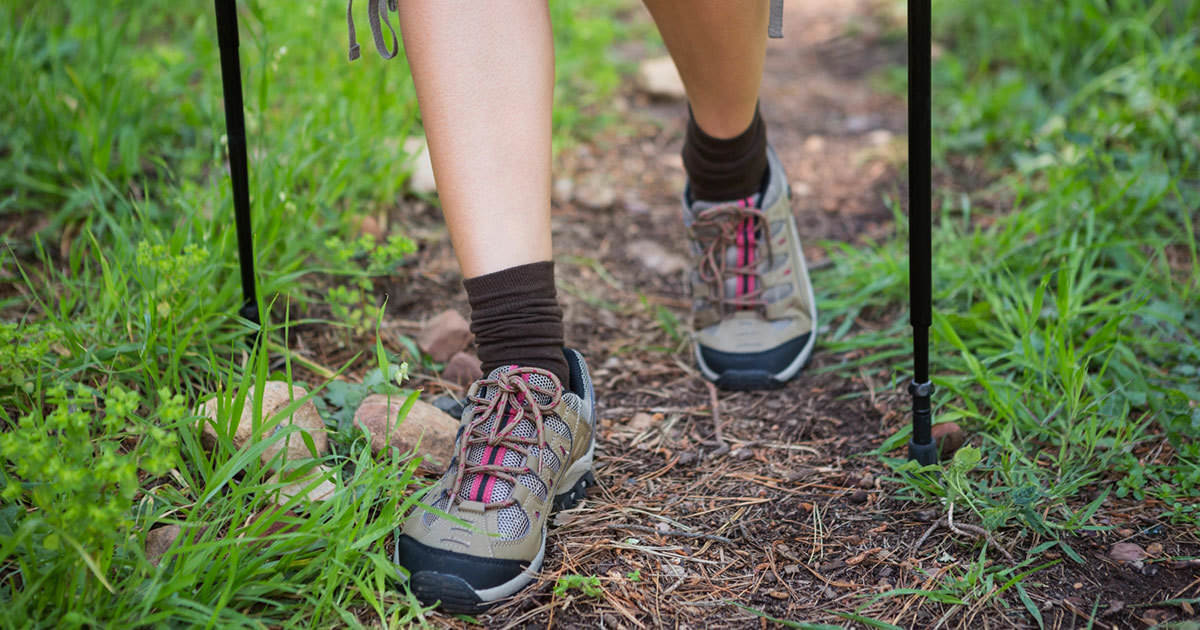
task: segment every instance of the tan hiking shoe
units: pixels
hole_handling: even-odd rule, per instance
[[[814,296],[790,203],[790,192],[784,170],[774,150],[768,146],[769,171],[764,192],[749,199],[717,205],[692,203],[687,189],[684,194],[684,217],[691,242],[694,266],[691,276],[695,354],[702,374],[722,388],[740,390],[777,388],[793,377],[808,363],[814,345],[817,316]]]
[[[547,524],[552,511],[573,507],[584,495],[586,487],[595,483],[592,473],[594,447],[595,397],[585,361],[577,351],[565,350],[571,374],[566,387],[550,372],[535,368],[501,367],[471,386],[456,445],[456,455],[443,477],[425,493],[421,506],[433,509],[416,510],[409,516],[398,539],[394,560],[408,569],[410,589],[425,604],[437,602],[448,612],[478,612],[528,585],[540,569],[545,555]],[[444,517],[432,510],[460,519],[463,524]]]

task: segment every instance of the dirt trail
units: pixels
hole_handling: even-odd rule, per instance
[[[829,611],[854,612],[872,595],[894,588],[929,588],[932,575],[960,568],[975,556],[974,542],[937,531],[917,550],[911,546],[941,513],[934,506],[897,502],[876,458],[861,457],[907,421],[907,397],[887,386],[887,365],[848,374],[824,369],[847,360],[818,348],[809,372],[776,393],[720,393],[718,408],[728,452],[719,453],[709,389],[696,375],[685,343],[688,305],[681,280],[686,247],[677,203],[684,176],[678,155],[683,135],[683,104],[652,102],[629,88],[615,106],[628,109],[627,126],[560,155],[555,176],[572,181],[574,201],[555,200],[554,227],[560,290],[568,324],[568,342],[587,353],[601,400],[597,473],[600,485],[581,508],[557,516],[542,581],[479,620],[492,626],[643,627],[745,627],[763,622],[741,604],[786,619],[846,623]],[[870,77],[882,62],[903,63],[904,41],[886,39],[870,2],[793,0],[786,3],[785,39],[770,43],[762,103],[771,138],[789,172],[795,194],[794,206],[810,263],[819,268],[826,254],[813,243],[824,239],[854,242],[892,229],[884,194],[902,199],[905,113],[902,100],[873,89]],[[393,219],[404,222],[425,245],[410,274],[389,291],[391,325],[402,330],[448,306],[467,313],[457,268],[437,211],[422,203],[399,208]],[[862,612],[905,627],[930,627],[949,608],[906,596],[888,599]],[[947,620],[948,627],[972,627],[984,618],[1000,628],[1030,625],[1018,603],[1010,618],[990,610],[960,610]],[[598,576],[603,595],[592,598],[575,589],[558,597],[551,592],[559,576]],[[1069,606],[1048,603],[1043,615],[1069,628],[1076,620]],[[609,192],[616,194],[611,209],[592,209],[586,205]],[[1110,590],[1113,581],[1102,570],[1090,579]],[[1070,585],[1077,576],[1059,576]]]

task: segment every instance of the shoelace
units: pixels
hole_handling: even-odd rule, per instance
[[[368,0],[368,21],[376,48],[383,59],[391,59],[399,53],[398,35],[390,22],[389,12],[398,10],[398,0],[387,0],[386,6],[379,0]],[[768,38],[782,38],[783,0],[770,0],[769,9]],[[353,61],[360,57],[360,49],[356,37],[356,30],[352,13],[353,0],[347,0],[347,16],[349,47],[349,60]],[[392,36],[392,47],[388,48],[382,32],[382,25],[386,25]]]
[[[454,485],[449,495],[451,502],[457,502],[463,479],[471,473],[492,476],[516,485],[520,475],[532,472],[540,477],[544,466],[542,457],[536,457],[538,470],[534,471],[525,466],[511,467],[496,463],[472,464],[468,462],[468,454],[472,446],[504,447],[524,455],[527,462],[530,447],[536,446],[542,451],[550,448],[545,438],[544,413],[554,408],[562,397],[562,386],[548,388],[532,384],[522,377],[523,374],[542,374],[554,383],[558,383],[549,371],[536,368],[516,368],[493,379],[479,380],[467,399],[475,405],[472,419],[466,428],[458,452]],[[526,438],[512,434],[524,419],[530,419],[535,429],[535,436]],[[485,504],[485,509],[502,508],[515,503],[515,499],[510,498],[497,502]],[[489,399],[479,394],[486,388],[496,388],[496,394]],[[540,403],[535,393],[550,398],[548,403]],[[489,431],[482,428],[494,415],[495,419]],[[500,421],[510,412],[515,412],[505,424]]]
[[[742,309],[764,308],[767,303],[762,297],[766,290],[762,282],[759,267],[765,262],[757,258],[758,241],[766,241],[767,269],[774,267],[773,249],[765,215],[761,209],[730,204],[726,204],[699,211],[688,230],[690,238],[702,244],[702,255],[698,271],[700,278],[712,287],[715,301],[723,308]],[[726,251],[737,245],[748,254],[731,267],[727,263]],[[726,295],[725,279],[732,276],[744,285],[731,297]],[[757,236],[762,231],[762,238]]]

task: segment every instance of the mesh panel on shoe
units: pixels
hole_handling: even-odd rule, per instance
[[[511,495],[513,484],[506,480],[495,477],[488,500],[493,503],[507,500]],[[542,419],[545,427],[558,433],[570,442],[570,431],[566,424],[555,415],[547,413]],[[527,458],[518,451],[506,447],[502,460],[495,463],[508,467],[522,467]],[[512,432],[513,436],[529,439],[536,438],[536,427],[529,418],[523,418]],[[464,478],[458,495],[461,500],[472,500],[471,491],[481,473],[469,473]],[[481,464],[488,447],[480,444],[469,448],[467,461],[472,464]],[[548,376],[534,373],[527,376],[531,385],[552,390],[555,384]],[[535,478],[536,484],[526,483],[523,478],[517,479],[541,498],[545,498],[547,491],[543,483]],[[542,453],[543,462],[556,472],[559,465],[558,458],[551,452]],[[496,378],[511,371],[508,366],[502,366],[492,371],[490,378]],[[535,396],[541,404],[547,404],[553,399],[549,396],[534,391]],[[482,430],[490,431],[497,420],[493,415],[482,426]],[[489,400],[495,396],[497,392],[486,390],[480,395]]]
[[[522,537],[529,531],[530,525],[529,518],[523,509],[516,505],[511,505],[501,509],[497,513],[498,532],[501,538],[505,540],[514,540]]]
[[[429,505],[434,508],[444,512],[447,508],[448,504],[448,493],[443,490],[440,497],[435,502]],[[426,526],[430,526],[439,516],[429,511],[425,511],[422,522]]]
[[[765,292],[764,297],[765,301],[772,303],[791,296],[794,291],[794,285],[789,282],[789,283],[777,285]]]

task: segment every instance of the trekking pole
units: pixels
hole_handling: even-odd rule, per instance
[[[931,396],[934,389],[929,376],[929,330],[932,323],[931,247],[931,0],[908,0],[908,41],[909,207],[910,305],[913,334],[914,378],[908,387],[912,398],[912,436],[909,443],[909,458],[924,466],[938,463],[938,449],[932,438]]]
[[[238,28],[235,0],[214,0],[218,34],[229,160],[237,236],[239,261],[244,300],[238,314],[258,325],[259,315],[255,292],[255,279],[248,183],[248,172],[242,86],[240,73]]]

